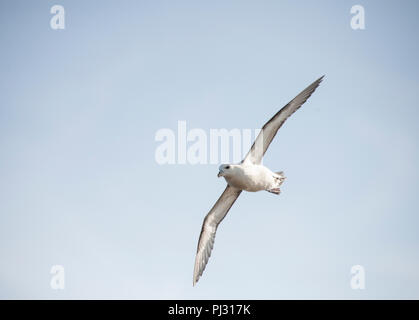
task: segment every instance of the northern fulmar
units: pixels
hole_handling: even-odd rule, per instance
[[[322,76],[311,84],[280,110],[265,124],[255,140],[250,150],[242,161],[238,164],[222,164],[219,168],[218,177],[224,177],[227,183],[227,187],[204,219],[199,239],[194,267],[193,282],[193,286],[198,281],[204,270],[211,254],[214,243],[217,228],[243,190],[251,192],[255,192],[264,190],[272,193],[278,195],[280,194],[280,187],[285,179],[283,172],[274,172],[261,164],[262,158],[279,129],[288,118],[305,103],[319,85],[324,76]]]

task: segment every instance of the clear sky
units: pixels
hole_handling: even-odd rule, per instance
[[[419,121],[418,1],[68,1],[0,1],[0,298],[244,299],[339,298],[359,299],[382,298],[419,298],[419,169]],[[177,132],[178,121],[186,121],[187,129],[258,128],[295,95],[324,73],[325,80],[305,105],[284,124],[268,151],[263,163],[275,171],[284,170],[287,177],[279,197],[267,192],[242,194],[218,230],[214,250],[201,280],[192,288],[192,277],[196,246],[203,218],[225,188],[225,181],[216,178],[218,164],[157,164],[155,132],[165,127]],[[365,30],[352,30],[350,8],[357,3],[365,7]],[[57,3],[65,8],[65,30],[52,30],[50,8]],[[363,265],[365,272],[365,290],[352,290],[350,285],[352,265]],[[65,272],[65,290],[53,290],[50,286],[52,265],[63,265]]]

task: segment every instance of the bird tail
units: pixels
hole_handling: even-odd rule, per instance
[[[275,180],[273,186],[269,189],[266,190],[277,195],[279,195],[281,191],[280,188],[280,187],[286,178],[284,175],[285,174],[281,171],[279,172],[275,172],[274,174],[274,178]]]
[[[277,187],[281,186],[284,181],[286,178],[283,171],[279,171],[281,172],[275,172],[275,178],[279,180],[276,181],[278,181],[277,183]]]

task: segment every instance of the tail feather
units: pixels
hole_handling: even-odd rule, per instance
[[[282,185],[282,184],[286,178],[283,171],[279,171],[281,172],[275,172],[276,176],[274,177],[278,179],[278,183],[277,185],[278,187]]]
[[[281,191],[280,192],[280,187],[286,178],[284,175],[283,171],[279,171],[281,172],[276,172],[274,173],[274,177],[275,181],[273,186],[269,189],[266,191],[279,195]]]
[[[273,193],[277,195],[279,195],[281,191],[280,192],[280,188],[272,188],[274,189],[269,189],[267,190],[268,192]]]

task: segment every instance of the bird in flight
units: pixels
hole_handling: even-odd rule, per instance
[[[264,190],[272,193],[278,195],[280,194],[280,187],[285,179],[283,172],[273,172],[269,169],[261,164],[262,159],[265,153],[280,127],[295,111],[301,107],[320,84],[324,76],[322,76],[311,84],[280,110],[264,125],[246,156],[239,164],[222,164],[219,168],[218,177],[224,177],[227,183],[227,187],[204,219],[198,243],[195,261],[193,279],[194,286],[202,275],[211,254],[213,247],[217,228],[243,190],[250,192],[255,192]]]

